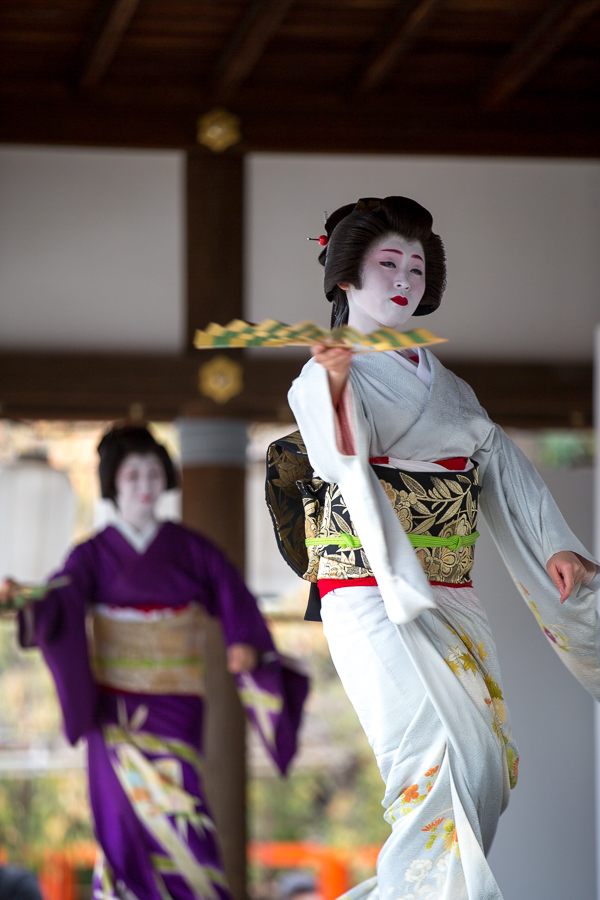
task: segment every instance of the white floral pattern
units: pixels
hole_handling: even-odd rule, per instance
[[[425,859],[417,859],[412,862],[405,873],[405,880],[410,883],[421,881],[428,874],[431,869],[433,864],[431,860]]]

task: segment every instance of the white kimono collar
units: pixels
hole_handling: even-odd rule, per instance
[[[122,535],[127,541],[139,554],[143,554],[154,539],[160,527],[160,523],[153,519],[141,530],[136,529],[130,524],[123,520],[121,516],[117,516],[112,524]]]

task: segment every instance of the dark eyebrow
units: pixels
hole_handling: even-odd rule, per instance
[[[396,249],[386,248],[381,248],[380,252],[389,252],[396,253],[400,255],[404,255],[403,252]]]

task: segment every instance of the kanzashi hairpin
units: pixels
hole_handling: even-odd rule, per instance
[[[307,238],[308,241],[316,241],[322,246],[326,246],[329,240],[328,236],[326,235],[320,235],[318,238],[310,237]]]

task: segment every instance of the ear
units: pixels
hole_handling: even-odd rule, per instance
[[[352,289],[352,285],[348,282],[339,282],[337,286],[341,289],[345,291],[348,291]]]

